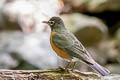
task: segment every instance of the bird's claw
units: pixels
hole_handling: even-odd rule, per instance
[[[60,70],[65,72],[68,73],[71,71],[72,71],[72,70],[64,68],[63,68],[59,66],[58,70],[59,68]]]

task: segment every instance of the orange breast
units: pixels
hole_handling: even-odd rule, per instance
[[[69,56],[68,53],[64,51],[56,46],[54,44],[52,40],[52,36],[56,33],[55,32],[51,32],[50,41],[50,43],[54,51],[61,57],[66,59],[70,57]]]

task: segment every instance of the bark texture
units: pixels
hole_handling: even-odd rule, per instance
[[[51,70],[0,70],[0,80],[99,80],[101,79],[100,76],[96,75],[98,74],[90,73],[81,73],[80,71],[74,70],[76,71],[71,71],[65,72],[64,70],[60,69],[53,69]]]

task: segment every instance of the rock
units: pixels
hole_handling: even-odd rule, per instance
[[[20,30],[20,29],[24,31],[24,33],[26,33],[39,32],[39,31],[44,29],[45,24],[40,23],[45,20],[47,20],[53,16],[59,16],[59,14],[61,11],[62,6],[63,8],[63,4],[61,0],[43,0],[45,1],[41,0],[13,0],[10,1],[6,0],[1,0],[0,5],[1,3],[0,10],[0,28],[6,30],[6,29],[11,30]],[[52,5],[54,6],[51,6]],[[40,29],[41,28],[43,29]]]
[[[120,74],[111,74],[107,76],[105,76],[101,79],[103,80],[120,80]]]
[[[30,65],[36,67],[36,69],[43,69],[54,68],[58,67],[58,56],[56,56],[56,55],[52,49],[51,49],[49,41],[49,34],[44,32],[45,33],[36,34],[38,33],[33,34],[28,36],[29,35],[23,36],[25,35],[21,32],[17,31],[16,32],[12,31],[13,32],[9,31],[4,32],[6,31],[0,33],[0,53],[1,51],[0,58],[0,68],[10,68],[15,69],[20,65],[21,65],[26,64],[24,63],[29,64],[29,68],[28,69],[30,68]]]
[[[4,32],[5,31],[1,32],[0,33],[0,68],[4,69],[2,68],[6,69],[4,68],[13,68],[18,66],[19,64],[19,60],[13,58],[11,54],[13,51],[17,51],[15,50],[20,46],[23,41],[23,35],[22,37],[23,34],[19,32],[12,32],[8,31]]]
[[[96,13],[106,11],[120,11],[120,4],[119,6],[120,1],[118,0],[98,0],[100,1],[94,0],[63,0],[65,4],[65,8],[63,12],[69,12],[74,11],[85,12]]]
[[[119,62],[119,56],[120,58],[119,53],[117,47],[117,40],[112,39],[110,40],[106,40],[102,41],[100,45],[99,44],[99,48],[101,52],[100,56],[101,55],[103,55],[103,56],[106,60],[107,61],[110,63],[114,63]]]
[[[112,63],[114,64],[109,64],[106,66],[111,72],[112,73],[120,74],[120,64],[116,63]]]
[[[81,14],[75,13],[74,14],[70,14],[62,15],[64,21],[67,28],[76,35],[76,36],[84,45],[89,46],[94,45],[98,43],[103,39],[106,37],[108,30],[105,24],[100,20],[95,17],[92,17]]]
[[[120,63],[120,60],[119,60],[120,56],[120,28],[116,31],[115,36],[116,41],[117,39],[117,44],[116,48],[118,49],[119,53],[119,57],[118,59],[119,61]]]
[[[58,55],[57,57],[54,51],[53,51],[50,45],[49,40],[49,34],[44,32],[42,33],[36,33],[28,35],[25,36],[24,39],[23,45],[20,46],[18,50],[19,52],[19,54],[23,59],[31,64],[32,64],[42,69],[55,68],[59,65],[57,65]]]
[[[57,62],[58,57],[51,48],[50,44],[49,43],[49,36],[50,31],[49,27],[46,27],[46,25],[42,23],[42,21],[47,20],[53,16],[59,16],[59,14],[61,11],[61,9],[63,6],[62,0],[1,0],[0,3],[1,4],[0,7],[0,33],[1,31],[0,39],[5,39],[0,41],[1,45],[2,54],[6,53],[5,52],[13,58],[14,56],[12,55],[17,55],[16,61],[18,61],[17,65],[16,65],[11,68],[15,68],[16,66],[21,64],[20,60],[21,61],[25,61],[22,63],[30,64],[36,67],[41,69],[52,68],[58,67],[58,60]],[[20,33],[20,28],[24,33],[24,35],[21,31]],[[7,48],[5,47],[4,49],[4,46],[7,46]],[[2,61],[4,61],[3,59]],[[1,36],[2,35],[4,36]],[[22,36],[19,36],[20,35]]]
[[[115,38],[118,40],[120,40],[120,28],[116,31],[115,36]],[[120,27],[120,26],[119,25],[119,27]]]

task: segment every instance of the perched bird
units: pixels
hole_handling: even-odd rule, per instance
[[[69,31],[66,29],[63,21],[60,17],[53,17],[48,21],[43,21],[43,23],[45,23],[49,25],[51,29],[50,43],[53,49],[58,55],[66,60],[71,62],[75,60],[81,60],[87,64],[93,69],[99,73],[103,76],[108,75],[110,73],[109,70],[106,69],[100,65],[96,62],[95,61],[88,52],[78,39]]]

